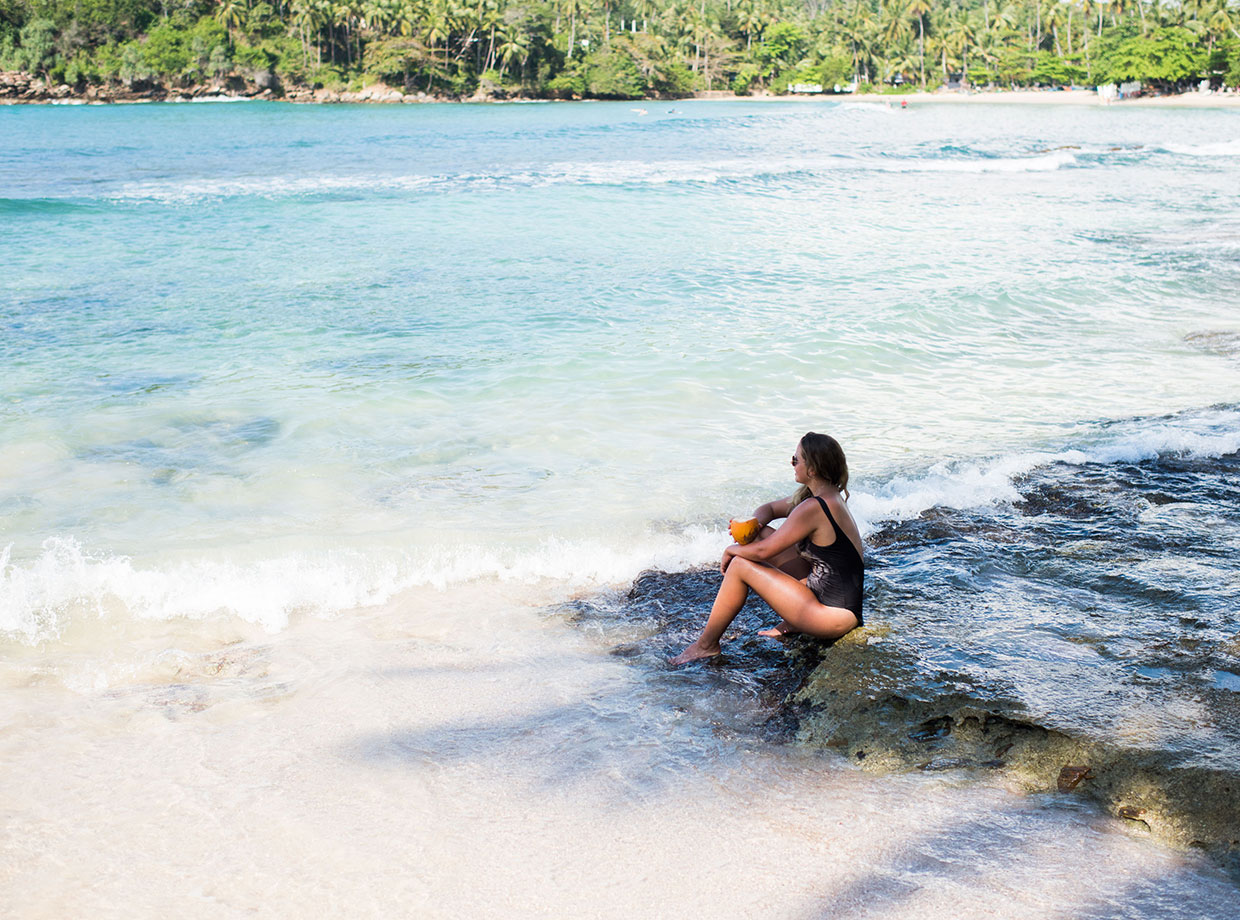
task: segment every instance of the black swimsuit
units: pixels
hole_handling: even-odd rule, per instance
[[[812,496],[818,501],[836,533],[836,540],[826,547],[813,543],[808,536],[797,544],[798,553],[812,566],[806,584],[821,603],[826,606],[846,608],[855,614],[859,626],[863,625],[862,604],[864,573],[864,561],[855,546],[836,523],[827,504],[821,497]]]

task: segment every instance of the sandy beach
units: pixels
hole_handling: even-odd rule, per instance
[[[1052,104],[1103,106],[1203,107],[1240,107],[1240,93],[1205,93],[1195,92],[1176,95],[1145,96],[1121,100],[1106,100],[1093,90],[1074,90],[1052,91],[1023,90],[1002,92],[962,92],[918,93],[898,98],[909,100],[909,104],[980,103]],[[873,96],[852,95],[848,98],[871,100]]]
[[[1105,100],[1094,90],[1074,89],[1070,90],[960,91],[923,92],[904,94],[883,94],[871,93],[793,95],[757,94],[750,96],[738,96],[730,92],[720,91],[701,94],[697,98],[706,100],[801,101],[840,101],[888,105],[898,108],[903,101],[909,105],[932,104],[991,104],[1117,106],[1214,108],[1240,107],[1240,93],[1194,92],[1175,95],[1145,96],[1120,100]]]

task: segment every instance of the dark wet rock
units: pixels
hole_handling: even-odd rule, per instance
[[[231,75],[222,80],[214,79],[206,83],[185,86],[165,85],[155,80],[139,79],[123,82],[74,87],[67,84],[49,85],[39,77],[23,72],[0,72],[0,104],[13,104],[59,102],[106,103],[165,101],[183,101],[200,98],[249,98],[264,99],[281,98],[285,95],[278,76],[269,70],[260,69],[251,76]]]
[[[665,660],[693,639],[705,619],[721,577],[716,570],[642,574],[628,593],[580,600],[563,611],[625,661],[649,670],[651,689],[720,729],[835,751],[867,772],[985,770],[1032,792],[1092,800],[1111,815],[1128,814],[1166,844],[1203,849],[1240,877],[1240,637],[1234,622],[1240,599],[1240,454],[1218,457],[1167,454],[1142,461],[1055,463],[1018,478],[1021,501],[969,509],[933,508],[911,520],[890,524],[868,538],[866,626],[831,645],[800,637],[783,643],[757,638],[754,631],[775,621],[773,612],[752,600],[725,638],[725,656],[709,664],[669,670]]]
[[[1037,724],[1018,700],[961,693],[940,693],[919,674],[917,666],[879,631],[857,630],[834,645],[792,700],[805,708],[798,720],[798,742],[840,752],[866,771],[880,772],[982,769],[998,772],[1027,791],[1085,796],[1112,814],[1144,823],[1154,837],[1173,846],[1202,848],[1235,875],[1240,876],[1240,853],[1234,841],[1240,838],[1240,764],[1215,769],[1186,765],[1181,757],[1169,751],[1125,746],[1117,741],[1075,736]]]
[[[725,655],[712,662],[678,670],[666,668],[666,659],[696,636],[719,584],[718,572],[706,569],[682,573],[646,572],[625,593],[575,599],[557,611],[610,646],[612,654],[648,671],[651,691],[689,715],[698,707],[718,732],[833,750],[868,772],[988,771],[1032,792],[1079,796],[1096,802],[1104,811],[1148,828],[1153,837],[1172,846],[1201,848],[1239,877],[1240,871],[1240,761],[1127,742],[1119,734],[1068,729],[1077,720],[1034,711],[1010,688],[960,671],[926,666],[915,622],[904,621],[902,631],[880,621],[897,619],[888,603],[902,603],[892,588],[875,594],[886,599],[871,615],[877,624],[856,630],[834,644],[801,637],[784,643],[761,639],[753,634],[774,617],[761,603],[750,603],[725,638]]]
[[[1057,783],[1058,792],[1069,792],[1076,788],[1083,780],[1092,778],[1092,773],[1089,767],[1065,765],[1060,771]]]
[[[1186,343],[1202,351],[1212,354],[1227,357],[1240,357],[1240,332],[1234,331],[1204,331],[1189,334],[1184,337]]]
[[[640,574],[628,591],[577,598],[552,611],[571,620],[581,630],[596,637],[616,657],[648,670],[650,687],[665,702],[690,708],[707,704],[715,729],[729,734],[749,733],[778,744],[793,739],[807,706],[790,698],[819,662],[828,645],[802,636],[780,641],[757,637],[756,630],[773,624],[776,618],[762,603],[749,604],[724,637],[723,654],[712,661],[696,663],[680,669],[670,668],[667,661],[697,637],[721,580],[717,569],[701,569],[678,573],[651,571]]]

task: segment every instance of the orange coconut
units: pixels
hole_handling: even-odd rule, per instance
[[[729,525],[729,531],[736,543],[744,545],[752,542],[758,535],[761,530],[761,526],[756,518],[742,520],[730,520]]]

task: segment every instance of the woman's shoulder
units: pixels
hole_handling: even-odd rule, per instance
[[[802,515],[809,515],[813,518],[821,519],[825,518],[823,500],[821,497],[811,494],[797,503],[795,495],[789,499],[790,508],[795,512],[799,512]]]
[[[828,517],[833,521],[838,520],[850,520],[851,516],[842,494],[836,492],[823,495],[811,495],[802,501],[799,506],[810,504],[819,516]]]

